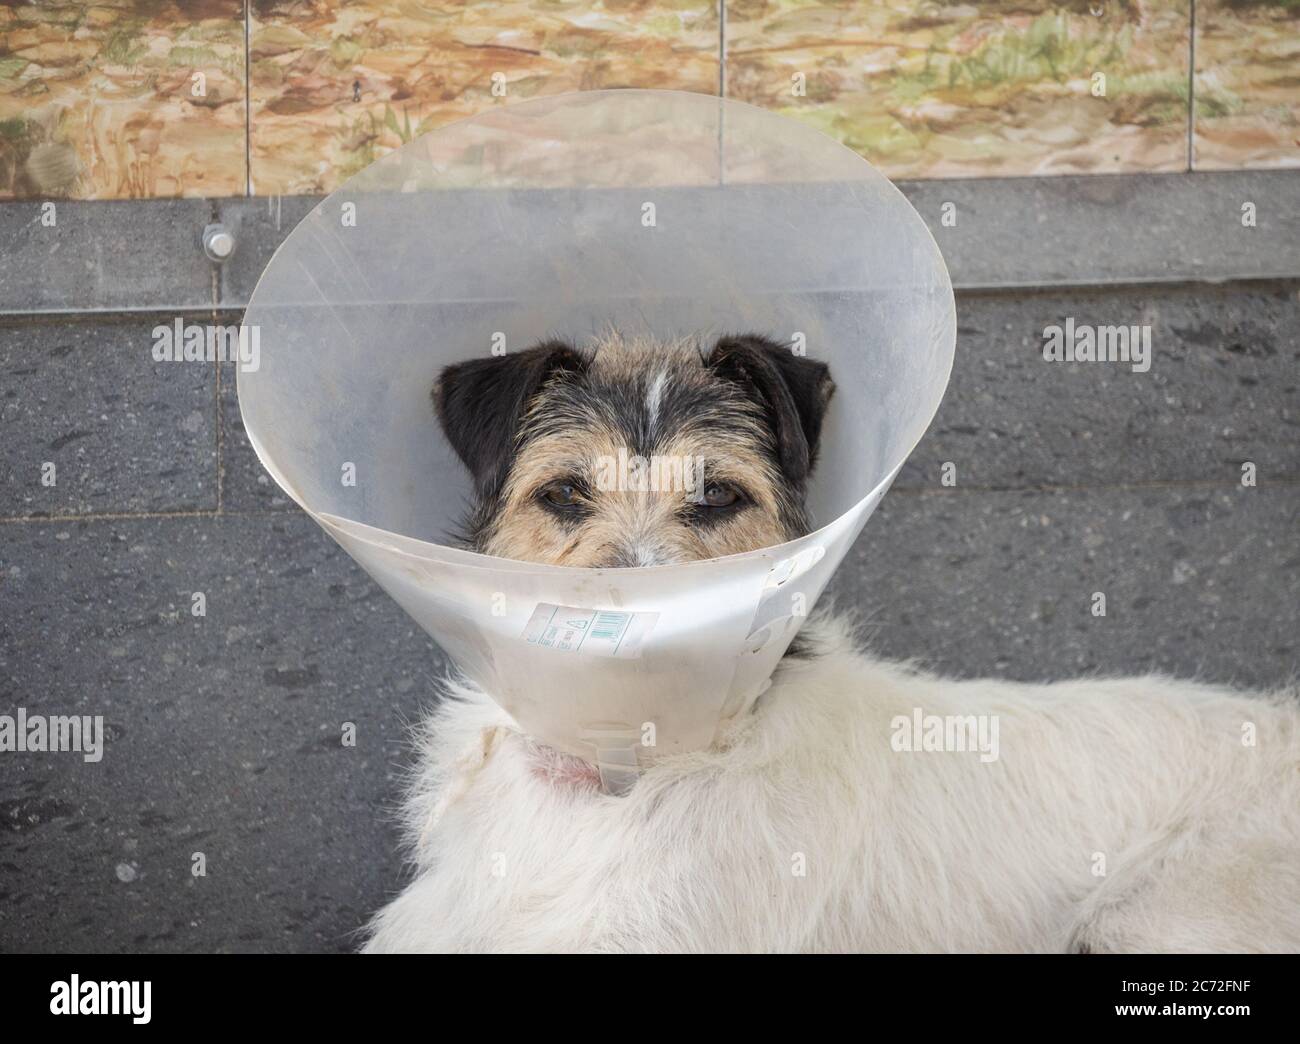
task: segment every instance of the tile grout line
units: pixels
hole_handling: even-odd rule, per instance
[[[947,496],[968,493],[1044,494],[1140,491],[1147,490],[1235,490],[1241,488],[1239,482],[1213,478],[1209,479],[1152,479],[1129,482],[1063,484],[1030,484],[1022,486],[995,485],[948,487],[893,486],[888,492],[892,494],[927,496]],[[1259,481],[1254,489],[1289,489],[1300,487],[1300,475],[1285,475],[1281,477]]]
[[[719,21],[719,68],[718,93],[720,98],[726,99],[726,60],[727,56],[726,43],[726,0],[717,0]]]
[[[210,302],[206,304],[181,304],[144,307],[135,306],[61,311],[0,312],[0,330],[59,324],[95,325],[140,323],[162,317],[206,320],[210,317],[228,315],[233,318],[241,317],[247,304],[215,306]]]
[[[210,290],[211,298],[209,305],[213,316],[220,307],[224,270],[224,265],[214,262],[211,266]],[[220,223],[221,217],[221,210],[219,202],[215,199],[209,199],[209,222],[214,225]]]
[[[717,0],[719,27],[718,54],[719,59],[718,78],[718,114],[716,144],[716,157],[719,188],[726,184],[726,110],[725,106],[726,94],[726,0]]]
[[[0,516],[0,525],[106,521],[164,519],[203,518],[218,518],[216,511],[211,509],[154,512],[115,512],[96,514],[72,514],[37,516]]]
[[[219,516],[224,513],[223,508],[224,466],[223,457],[224,435],[222,391],[222,364],[214,361],[215,377],[215,418],[216,440],[216,512]]]
[[[1186,168],[1189,173],[1195,170],[1195,163],[1196,59],[1196,0],[1189,0],[1189,44],[1188,99],[1187,153]]]
[[[1061,281],[1026,283],[1012,281],[983,283],[957,281],[952,286],[957,298],[1017,295],[1048,296],[1055,294],[1080,293],[1098,295],[1152,292],[1203,292],[1252,290],[1267,291],[1280,285],[1300,291],[1300,270],[1228,276],[1182,274],[1167,278],[1153,277],[1128,277],[1107,282],[1085,281]],[[81,323],[126,323],[156,318],[160,315],[207,318],[212,313],[240,318],[248,307],[247,300],[227,300],[214,307],[212,303],[147,306],[130,305],[75,310],[23,311],[0,311],[0,330],[45,325],[56,322]]]
[[[246,182],[245,191],[246,197],[253,197],[251,170],[251,0],[245,0],[244,9],[245,77],[245,140]]]

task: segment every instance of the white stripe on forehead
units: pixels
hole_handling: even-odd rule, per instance
[[[662,368],[649,383],[646,399],[646,403],[649,419],[649,428],[653,433],[658,425],[658,415],[662,399],[663,391],[668,378],[667,368]]]

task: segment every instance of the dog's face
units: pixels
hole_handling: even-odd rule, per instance
[[[652,344],[610,336],[588,354],[554,341],[516,354],[461,363],[442,371],[432,395],[443,431],[475,479],[476,501],[466,527],[466,543],[482,553],[526,561],[584,567],[637,567],[719,557],[782,543],[808,531],[803,499],[816,456],[822,418],[834,388],[826,366],[760,337],[724,337],[707,353],[692,343]]]

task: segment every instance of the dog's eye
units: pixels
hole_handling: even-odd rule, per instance
[[[711,482],[706,485],[701,503],[705,507],[722,509],[734,506],[740,501],[740,496],[734,488],[721,483]]]
[[[717,481],[707,481],[702,490],[697,490],[692,496],[681,512],[681,519],[691,526],[706,527],[722,523],[734,516],[748,502],[742,490],[726,483]]]
[[[558,481],[548,484],[539,491],[539,496],[550,506],[562,509],[569,509],[581,506],[582,499],[578,490],[571,482]]]

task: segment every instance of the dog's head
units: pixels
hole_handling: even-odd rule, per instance
[[[519,560],[587,567],[636,567],[718,557],[782,543],[808,531],[803,499],[816,459],[822,419],[834,388],[826,366],[759,336],[723,337],[708,352],[689,342],[655,345],[610,336],[589,353],[552,341],[515,354],[469,361],[445,368],[432,391],[436,412],[446,436],[474,478],[476,502],[466,525],[466,543],[480,552]]]

